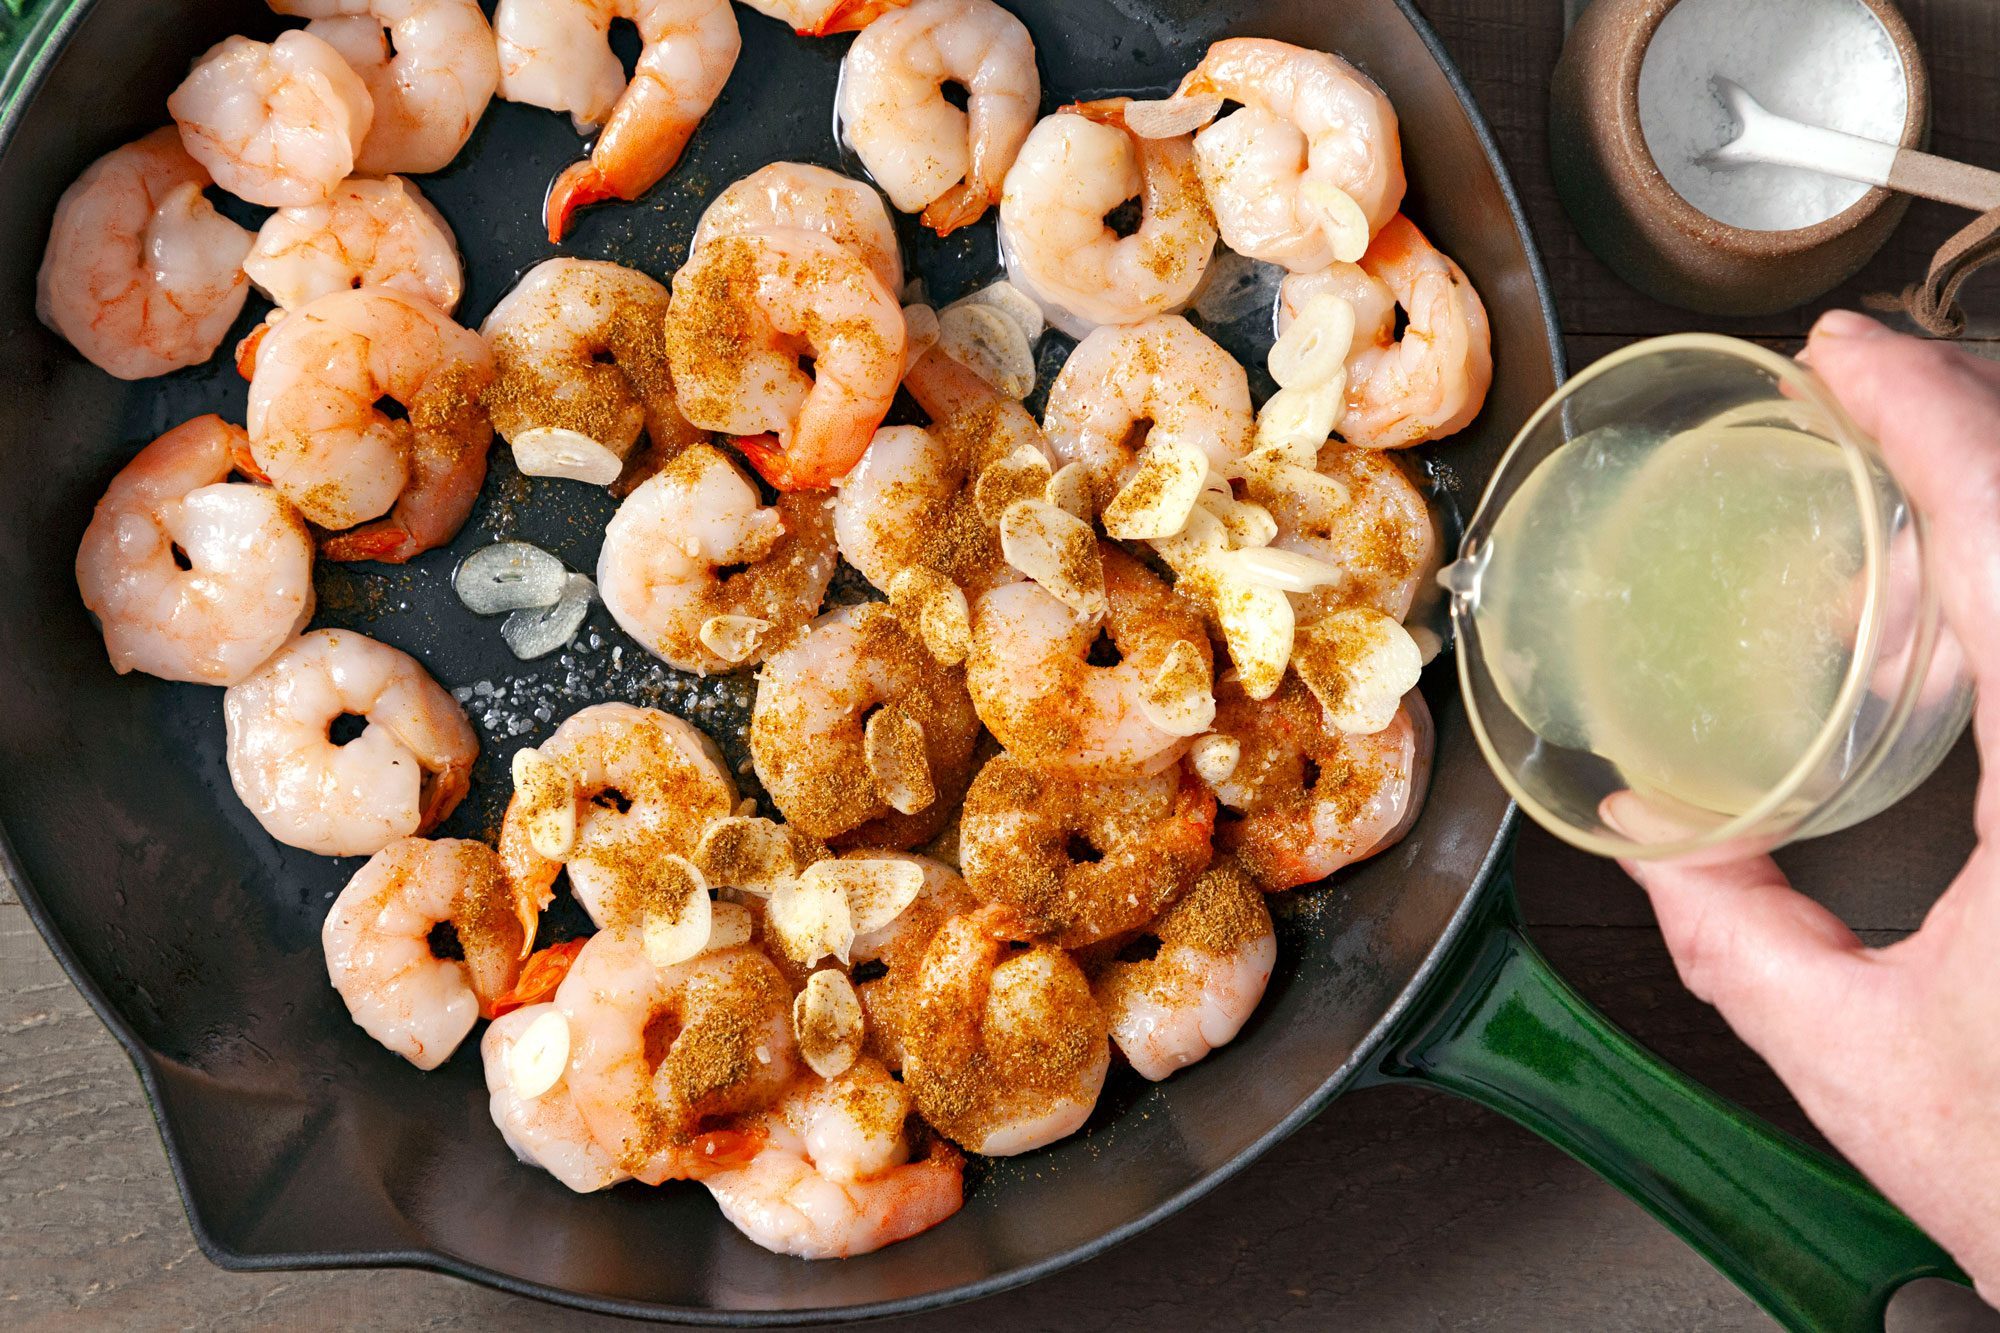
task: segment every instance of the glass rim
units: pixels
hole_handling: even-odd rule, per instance
[[[1458,644],[1457,673],[1469,721],[1486,762],[1512,798],[1535,822],[1572,846],[1606,857],[1648,860],[1682,858],[1761,831],[1776,832],[1766,845],[1784,842],[1790,831],[1809,823],[1819,801],[1790,818],[1790,828],[1766,829],[1772,819],[1810,781],[1844,737],[1866,691],[1881,636],[1886,600],[1887,536],[1867,466],[1877,448],[1807,366],[1752,342],[1719,334],[1679,333],[1642,340],[1607,355],[1568,380],[1525,422],[1502,455],[1466,525],[1456,557],[1461,561],[1488,533],[1504,504],[1495,501],[1499,487],[1523,467],[1522,456],[1537,428],[1595,380],[1634,361],[1678,351],[1708,352],[1736,358],[1770,374],[1787,396],[1795,396],[1822,411],[1848,470],[1862,524],[1864,593],[1852,655],[1828,715],[1797,762],[1747,810],[1704,832],[1669,841],[1643,842],[1584,829],[1552,809],[1528,789],[1501,754],[1487,726],[1474,687],[1474,672],[1485,668],[1473,662],[1475,629],[1459,595],[1450,596],[1450,610]],[[1922,545],[1922,524],[1912,510],[1913,530]],[[1872,770],[1873,759],[1865,758],[1855,772]]]

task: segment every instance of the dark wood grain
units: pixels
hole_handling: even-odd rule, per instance
[[[1753,1329],[1770,1327],[1744,1297],[1619,1194],[1552,1148],[1493,1115],[1443,1096],[1393,1088],[1350,1096],[1199,1205],[1093,1264],[962,1310],[886,1327],[956,1333],[1102,1329]],[[479,1328],[612,1326],[437,1276],[415,1272],[242,1275],[213,1269],[194,1247],[131,1067],[54,964],[10,892],[0,885],[0,1327]],[[1517,870],[1531,933],[1559,970],[1624,1027],[1723,1094],[1809,1138],[1813,1130],[1765,1066],[1680,987],[1641,897],[1616,869],[1525,830]],[[1425,7],[1470,80],[1519,182],[1554,281],[1575,366],[1639,336],[1693,327],[1699,322],[1623,287],[1582,247],[1559,210],[1546,167],[1546,84],[1563,32],[1561,0],[1426,0]],[[1968,852],[1976,757],[1966,743],[1916,797],[1864,827],[1786,851],[1781,858],[1799,883],[1878,943],[1912,930]],[[1905,5],[1934,74],[1938,151],[2000,167],[2000,7],[1991,0],[1925,0]],[[1918,204],[1892,243],[1851,285],[1805,312],[1720,325],[1791,350],[1819,308],[1834,303],[1880,307],[1914,277],[1953,221],[1948,210]],[[1994,1327],[1989,1315],[1950,1289],[1910,1292],[1891,1313],[1900,1330]],[[2000,338],[2000,284],[1987,279],[1969,294],[1976,334]]]

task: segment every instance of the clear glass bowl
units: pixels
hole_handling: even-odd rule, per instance
[[[1806,367],[1754,344],[1697,333],[1658,338],[1623,349],[1575,376],[1528,421],[1504,457],[1466,531],[1459,560],[1439,575],[1450,595],[1461,682],[1476,735],[1495,772],[1529,816],[1564,840],[1594,853],[1627,858],[1713,862],[1751,854],[1856,823],[1901,799],[1938,765],[1965,726],[1973,701],[1963,653],[1945,626],[1927,558],[1926,526],[1865,436]],[[1514,675],[1503,683],[1491,669],[1476,612],[1494,577],[1519,577],[1520,559],[1493,561],[1494,525],[1544,461],[1564,444],[1604,427],[1585,452],[1616,469],[1624,440],[1637,450],[1696,427],[1732,427],[1721,439],[1759,440],[1756,426],[1782,426],[1837,446],[1841,462],[1831,472],[1842,523],[1860,557],[1837,612],[1843,627],[1826,679],[1837,682],[1830,709],[1790,766],[1757,781],[1731,811],[1704,808],[1632,779],[1535,704],[1538,732],[1518,707],[1524,670],[1541,692],[1568,690],[1562,664],[1508,656]]]

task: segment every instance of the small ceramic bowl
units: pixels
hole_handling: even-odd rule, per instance
[[[1647,148],[1641,125],[1638,93],[1642,59],[1662,19],[1679,0],[1593,0],[1572,30],[1553,76],[1550,126],[1552,165],[1559,195],[1572,221],[1592,250],[1632,285],[1669,304],[1718,316],[1766,314],[1798,306],[1831,289],[1856,272],[1885,242],[1907,209],[1908,197],[1877,186],[1841,213],[1811,226],[1785,231],[1752,231],[1722,223],[1697,210],[1670,186]],[[1859,0],[1879,18],[1901,58],[1908,89],[1908,107],[1901,145],[1920,149],[1928,140],[1930,117],[1928,78],[1910,29],[1892,0]]]

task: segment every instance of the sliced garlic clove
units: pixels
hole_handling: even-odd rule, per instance
[[[567,771],[532,747],[524,747],[512,756],[511,770],[514,787],[513,803],[517,803],[523,817],[530,846],[538,855],[558,862],[566,860],[574,850],[577,833],[575,787]]]
[[[902,312],[905,322],[905,346],[903,376],[907,377],[917,361],[939,341],[940,327],[938,314],[932,307],[922,304],[904,305]]]
[[[1325,616],[1299,631],[1293,662],[1300,676],[1322,704],[1330,727],[1349,734],[1375,734],[1392,723],[1403,696],[1418,683],[1423,667],[1422,651],[1404,627],[1391,617],[1369,608],[1347,608]]]
[[[892,702],[872,712],[864,727],[864,760],[876,793],[896,811],[908,815],[929,808],[937,796],[930,769],[923,725],[910,711]]]
[[[1154,726],[1171,735],[1184,737],[1200,735],[1212,725],[1216,711],[1209,665],[1194,644],[1178,640],[1169,649],[1159,669],[1142,686],[1139,696],[1140,711]]]
[[[1133,134],[1144,139],[1168,139],[1191,133],[1208,125],[1220,112],[1224,101],[1220,95],[1171,96],[1163,99],[1134,100],[1127,103],[1123,110],[1124,125]]]
[[[711,904],[711,925],[705,951],[712,952],[735,947],[748,943],[753,936],[754,919],[748,908],[738,902],[716,901]]]
[[[991,305],[957,303],[940,312],[938,348],[972,371],[1003,394],[1017,401],[1026,397],[1035,388],[1036,374],[1033,346],[1019,323],[1008,314]]]
[[[454,573],[454,588],[463,605],[477,614],[489,615],[552,606],[561,598],[569,571],[556,556],[529,543],[504,540],[487,546],[467,557]]]
[[[755,655],[762,638],[773,626],[773,622],[763,618],[733,614],[711,616],[703,622],[698,632],[701,643],[724,662],[735,664],[745,662]]]
[[[1088,468],[1080,462],[1072,462],[1056,470],[1045,486],[1042,499],[1086,522],[1093,518],[1093,504]]]
[[[1323,178],[1309,175],[1300,185],[1298,196],[1302,208],[1317,221],[1330,246],[1335,260],[1342,263],[1357,263],[1367,251],[1371,236],[1368,218],[1351,195]]]
[[[1355,310],[1350,301],[1329,291],[1316,293],[1272,345],[1266,364],[1274,381],[1283,388],[1309,388],[1324,384],[1343,373],[1355,331]]]
[[[1053,476],[1049,462],[1037,449],[1024,445],[1010,454],[987,465],[973,482],[974,503],[987,523],[997,524],[1009,506],[1019,500],[1043,497]]]
[[[785,955],[800,966],[811,967],[829,955],[847,964],[856,932],[847,894],[840,883],[815,872],[819,865],[833,865],[839,862],[819,862],[795,879],[780,883],[770,895],[766,907],[765,922],[767,933]]]
[[[1242,687],[1249,698],[1263,700],[1275,693],[1282,680],[1294,647],[1295,617],[1288,595],[1271,587],[1216,577],[1212,593],[1213,607]]]
[[[1418,647],[1422,664],[1427,667],[1443,651],[1444,639],[1436,630],[1424,625],[1411,626],[1406,624],[1405,627]]]
[[[1088,523],[1045,501],[1020,500],[1009,506],[1000,522],[1002,554],[1010,566],[1032,580],[1084,619],[1095,622],[1107,612],[1101,553],[1095,532]]]
[[[1232,494],[1220,494],[1206,491],[1198,503],[1201,508],[1216,518],[1222,525],[1231,546],[1238,548],[1267,546],[1276,539],[1279,529],[1277,521],[1268,508],[1260,504],[1236,500]]]
[[[1209,454],[1193,444],[1162,435],[1157,429],[1141,452],[1138,466],[1129,480],[1107,504],[1102,516],[1107,535],[1119,540],[1148,540],[1169,537],[1182,530],[1209,476]]]
[[[793,1027],[800,1054],[810,1068],[822,1078],[837,1078],[851,1069],[861,1050],[865,1026],[863,1010],[849,977],[838,971],[829,969],[814,972],[793,1003]]]
[[[1189,750],[1189,762],[1199,778],[1212,787],[1221,785],[1232,777],[1241,759],[1242,744],[1234,737],[1211,733],[1196,740]]]
[[[1213,556],[1211,563],[1225,579],[1264,586],[1291,593],[1306,593],[1341,581],[1346,577],[1345,571],[1329,562],[1286,549],[1264,547],[1229,551]]]
[[[642,940],[648,958],[657,968],[672,967],[702,952],[708,945],[713,917],[708,885],[700,870],[686,858],[670,853],[659,858],[647,871],[651,880],[645,890],[648,906],[642,920]]]
[[[1287,451],[1311,448],[1315,464],[1318,451],[1328,440],[1337,426],[1345,406],[1346,377],[1344,370],[1330,381],[1304,389],[1283,388],[1271,397],[1257,416],[1255,439],[1256,449],[1284,447]]]
[[[783,884],[796,878],[826,850],[784,825],[752,815],[736,815],[713,820],[702,833],[692,860],[711,884],[759,894],[770,894]]]
[[[906,625],[914,624],[917,636],[939,663],[951,667],[964,661],[969,652],[971,638],[969,605],[962,589],[941,573],[913,566],[898,572],[891,580],[888,591],[891,606]]]
[[[1031,296],[1003,278],[962,298],[956,305],[987,305],[1005,314],[1017,324],[1031,344],[1040,338],[1045,330],[1046,321],[1042,306]]]
[[[1182,530],[1171,537],[1154,540],[1152,547],[1176,573],[1184,577],[1196,577],[1210,555],[1227,550],[1229,546],[1228,532],[1223,523],[1204,507],[1198,506],[1190,514]]]
[[[1317,469],[1319,452],[1327,441],[1312,442],[1303,438],[1265,443],[1255,446],[1235,464],[1234,475],[1253,479],[1262,471],[1282,465],[1294,466],[1309,470]]]
[[[855,934],[868,934],[886,927],[905,911],[920,893],[925,879],[921,867],[906,860],[855,856],[815,863],[801,877],[801,883],[834,887],[848,905]]]
[[[565,478],[600,486],[609,486],[623,471],[623,456],[605,445],[577,432],[557,427],[536,427],[517,433],[510,442],[517,469],[524,475]]]
[[[553,1005],[546,1005],[542,1013],[528,1023],[507,1048],[504,1059],[508,1083],[515,1096],[524,1101],[535,1100],[555,1087],[565,1076],[571,1045],[571,1036],[567,1016]]]

